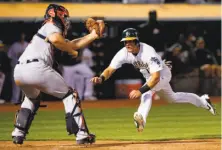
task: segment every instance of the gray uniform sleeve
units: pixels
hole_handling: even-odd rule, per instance
[[[54,33],[62,33],[61,29],[56,26],[55,25],[51,23],[47,23],[45,26],[44,34],[46,37]]]
[[[52,34],[53,33],[62,33],[61,29],[54,25],[55,24],[50,23],[46,23],[39,31],[39,33],[47,37],[48,36]]]

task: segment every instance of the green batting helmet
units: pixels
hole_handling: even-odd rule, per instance
[[[122,37],[121,42],[126,41],[132,40],[136,40],[139,41],[138,34],[137,30],[133,28],[129,28],[125,29],[122,33]]]

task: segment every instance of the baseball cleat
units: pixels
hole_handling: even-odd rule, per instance
[[[24,138],[25,137],[19,136],[15,136],[11,137],[13,138],[13,143],[16,144],[23,144]]]
[[[135,112],[134,115],[134,122],[138,131],[138,132],[142,132],[144,128],[144,121],[142,115],[137,112]]]
[[[75,142],[79,145],[86,144],[90,144],[95,143],[96,136],[93,134],[89,134],[88,137],[84,138],[85,139],[78,140]]]
[[[215,108],[211,102],[209,96],[206,94],[202,95],[201,98],[207,101],[207,103],[208,111],[209,111],[214,115],[216,115],[216,109]]]

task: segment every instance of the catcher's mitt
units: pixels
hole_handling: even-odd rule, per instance
[[[103,35],[105,27],[105,24],[103,20],[95,20],[92,18],[88,18],[87,20],[86,18],[85,25],[87,29],[90,33],[93,31],[94,28],[96,32],[99,37],[101,38]]]

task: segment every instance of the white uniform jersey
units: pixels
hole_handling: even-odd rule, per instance
[[[146,80],[148,80],[151,74],[155,72],[160,71],[160,75],[166,77],[171,77],[171,72],[170,70],[165,64],[162,60],[161,58],[156,52],[153,47],[150,46],[144,43],[140,42],[140,48],[139,52],[136,56],[131,53],[127,51],[126,47],[122,48],[114,57],[111,62],[110,67],[117,69],[121,67],[122,65],[126,63],[134,65],[134,67],[140,70]]]
[[[53,47],[48,43],[39,37],[35,35],[34,36],[32,40],[25,50],[24,52],[19,59],[20,62],[23,62],[27,60],[34,59],[38,59],[42,60],[45,64],[52,66],[53,62]],[[41,27],[38,31],[38,33],[46,37],[53,33],[60,33],[62,32],[58,27],[51,23],[47,23]]]

